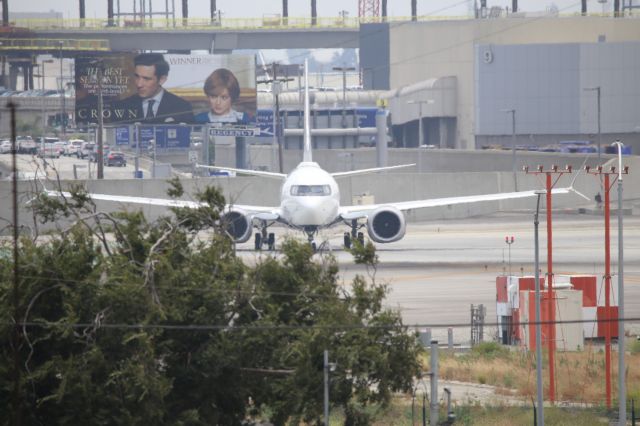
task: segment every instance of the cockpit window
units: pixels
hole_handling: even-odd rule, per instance
[[[293,185],[291,188],[291,195],[296,196],[327,196],[331,194],[331,189],[329,185]]]

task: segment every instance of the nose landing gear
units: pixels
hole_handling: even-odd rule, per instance
[[[317,245],[314,239],[314,238],[318,231],[317,227],[313,226],[306,226],[305,228],[304,226],[304,231],[307,235],[308,240],[309,244],[315,254],[316,250],[317,252]]]

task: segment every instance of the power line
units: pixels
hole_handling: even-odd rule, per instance
[[[193,324],[189,325],[181,324],[151,324],[103,323],[63,323],[21,322],[16,323],[3,321],[0,325],[7,326],[18,326],[28,328],[51,328],[74,329],[93,328],[135,330],[149,330],[153,329],[166,330],[195,331],[279,331],[302,330],[386,330],[401,328],[412,329],[429,328],[434,329],[471,327],[472,323],[425,323],[394,325],[357,324],[296,325],[275,324],[267,325],[239,325]],[[592,319],[575,320],[514,322],[512,325],[516,327],[520,326],[562,324],[606,323],[619,321],[627,323],[635,323],[640,322],[640,316],[631,318],[611,319],[596,320]],[[497,327],[499,322],[484,323],[485,327]]]

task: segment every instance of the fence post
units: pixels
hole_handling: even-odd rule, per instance
[[[438,340],[431,340],[431,355],[430,359],[431,377],[430,408],[430,424],[435,426],[438,422],[439,416],[438,410],[439,406],[438,393]]]

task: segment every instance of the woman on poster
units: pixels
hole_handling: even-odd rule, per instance
[[[225,68],[220,68],[212,72],[206,80],[203,89],[206,96],[210,110],[200,113],[195,116],[196,123],[209,123],[245,125],[249,123],[249,118],[248,114],[233,109],[233,105],[238,99],[240,95],[240,87],[237,79],[231,71]]]

